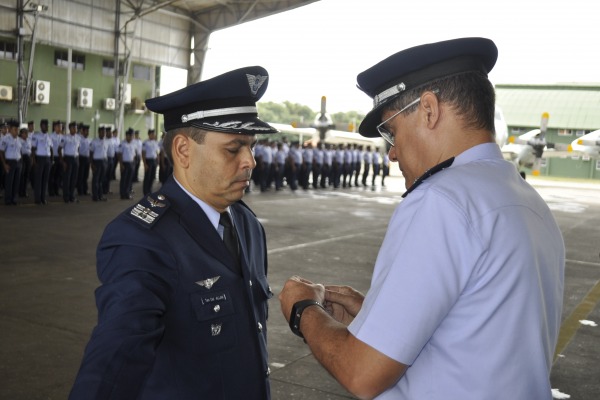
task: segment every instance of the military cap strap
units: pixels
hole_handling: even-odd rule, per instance
[[[374,107],[377,107],[387,99],[400,93],[406,89],[406,85],[402,82],[389,88],[374,96],[373,101]]]
[[[258,113],[257,107],[253,106],[246,106],[242,107],[231,107],[211,110],[199,111],[194,112],[189,114],[185,114],[181,116],[181,121],[185,123],[191,120],[193,120],[219,116],[235,114],[241,114]]]

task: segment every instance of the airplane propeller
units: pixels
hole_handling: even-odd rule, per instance
[[[517,157],[517,161],[519,165],[524,165],[531,168],[533,176],[539,176],[542,158],[545,152],[547,157],[554,151],[565,151],[570,152],[573,150],[571,145],[567,144],[548,142],[546,138],[549,117],[549,113],[544,112],[541,119],[540,128],[532,130],[524,134],[517,137],[509,137],[509,143],[519,145],[523,145]]]

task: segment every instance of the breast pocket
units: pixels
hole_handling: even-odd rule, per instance
[[[210,353],[215,353],[235,346],[238,340],[234,305],[231,297],[228,291],[216,291],[212,292],[200,291],[190,294],[191,305],[197,321],[195,339],[197,353],[203,354]]]

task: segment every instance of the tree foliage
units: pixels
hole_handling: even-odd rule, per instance
[[[259,116],[264,121],[275,123],[290,124],[299,127],[303,127],[310,126],[313,122],[318,112],[305,105],[285,101],[284,103],[262,102],[258,103]],[[347,130],[352,131],[360,122],[364,118],[364,114],[354,111],[347,112],[338,112],[331,115],[337,130]]]
[[[283,104],[271,102],[262,102],[258,103],[259,114],[261,119],[268,122],[288,124],[307,125],[311,123],[317,114],[307,106],[302,105],[285,101]]]

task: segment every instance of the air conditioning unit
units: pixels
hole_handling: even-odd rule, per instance
[[[80,88],[79,90],[78,101],[78,107],[85,108],[91,108],[93,103],[93,89],[87,88]]]
[[[13,90],[12,86],[8,86],[0,85],[0,100],[9,101],[11,101],[13,97]]]
[[[107,110],[115,110],[116,106],[116,100],[113,98],[106,98],[104,101],[104,109]]]
[[[34,96],[35,94],[34,102],[38,104],[49,104],[50,96],[50,82],[46,81],[38,80],[35,83],[35,87]]]

